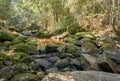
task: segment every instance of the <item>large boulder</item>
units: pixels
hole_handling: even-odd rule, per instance
[[[90,69],[95,70],[100,70],[99,66],[97,65],[98,61],[99,58],[88,54],[81,54],[81,55],[82,68],[85,70],[92,70]]]
[[[67,80],[72,81],[120,81],[120,74],[108,73],[104,72],[92,71],[75,71],[73,72],[67,72],[55,73],[51,73],[45,76],[42,80],[43,81],[69,81]]]
[[[84,38],[80,40],[80,43],[82,48],[81,49],[82,53],[87,54],[98,54],[99,52],[98,45],[93,41],[87,38]]]
[[[83,63],[82,68],[85,70],[92,70],[90,69],[95,70],[99,71],[97,70],[99,70],[107,72],[118,73],[119,69],[117,72],[116,66],[117,67],[116,63],[109,58],[108,55],[104,54],[97,56],[92,56],[88,54],[82,54],[81,57],[82,65]]]
[[[105,51],[106,52],[111,52],[115,54],[120,53],[120,51],[116,45],[115,39],[114,41],[112,38],[104,36],[102,36],[97,39],[98,42],[96,43],[99,43],[101,47],[99,48]]]

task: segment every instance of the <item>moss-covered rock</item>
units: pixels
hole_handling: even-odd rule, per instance
[[[116,45],[115,40],[112,39],[112,38],[104,36],[102,36],[98,38],[98,43],[100,43],[101,47],[99,48],[105,51],[114,52],[118,53],[116,52],[120,52]]]
[[[5,54],[1,52],[0,53],[0,61],[8,60],[8,56]]]
[[[77,69],[81,70],[82,68],[82,64],[79,59],[75,59],[71,58],[70,61],[71,66],[75,66]]]
[[[17,52],[9,56],[10,60],[13,61],[14,64],[16,64],[20,63],[23,58],[27,57],[27,54],[22,52]]]
[[[82,48],[81,49],[82,53],[87,54],[98,54],[99,53],[99,49],[92,43],[90,42],[85,42],[82,44]]]
[[[24,57],[22,60],[21,58],[21,62],[26,64],[29,65],[32,61],[31,57],[30,56],[26,56],[28,57]]]
[[[7,55],[3,53],[0,52],[0,67],[1,69],[4,65],[4,61],[5,61],[9,59]]]
[[[13,66],[5,66],[7,67],[2,67],[4,68],[0,69],[0,78],[10,79],[15,73],[14,69],[15,71],[15,67]]]
[[[9,32],[5,31],[0,31],[0,41],[10,41],[14,40],[15,36]]]
[[[24,73],[22,74],[18,74],[10,81],[40,81],[36,75],[28,73]]]
[[[73,44],[69,44],[67,45],[66,46],[66,52],[69,53],[79,53],[80,52],[80,48],[79,48]]]
[[[10,49],[12,49],[18,52],[23,52],[28,53],[29,49],[29,45],[28,45],[24,43],[18,43],[20,44],[16,44],[10,47]]]
[[[80,39],[85,38],[96,39],[96,37],[92,34],[88,32],[79,32],[75,34],[75,39],[79,40]]]
[[[49,34],[41,32],[42,31],[40,31],[36,33],[35,36],[41,38],[45,38],[51,36]]]
[[[46,51],[49,53],[57,52],[57,47],[58,49],[59,45],[51,43],[52,44],[47,44],[46,47]]]
[[[25,36],[19,36],[15,38],[12,42],[12,44],[25,43],[27,39],[27,37]]]

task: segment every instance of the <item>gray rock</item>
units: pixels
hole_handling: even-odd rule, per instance
[[[4,68],[0,69],[0,78],[8,78],[12,77],[15,73],[14,69],[15,71],[15,66],[5,66],[7,67],[2,67]]]
[[[4,64],[8,66],[12,65],[14,63],[11,61],[5,61]]]
[[[30,70],[29,66],[27,64],[21,63],[23,64],[18,64],[14,67],[16,67],[16,71],[17,69],[19,73],[23,72],[21,73],[28,72]]]
[[[119,74],[120,72],[120,66],[119,64],[116,68],[116,70]]]
[[[41,70],[41,69],[38,64],[37,64],[33,62],[30,64],[30,69],[33,70]]]
[[[33,61],[36,63],[36,64],[44,69],[46,69],[53,64],[51,64],[51,63],[46,60],[42,59],[37,59]]]
[[[32,33],[26,30],[25,30],[21,32],[23,35],[28,36],[32,36]]]
[[[90,69],[95,70],[101,70],[97,64],[98,60],[98,57],[93,56],[88,54],[81,54],[82,69],[83,68],[85,70],[92,70]]]
[[[54,65],[55,67],[62,68],[67,67],[69,65],[69,61],[66,59],[61,59],[57,61]]]
[[[68,58],[66,57],[74,58],[74,56],[70,53],[62,53],[60,57],[63,58]]]
[[[52,67],[54,68],[50,68],[45,71],[48,73],[53,73],[58,72],[58,68],[56,67]]]
[[[95,46],[96,45],[90,42],[83,42],[81,46],[83,47],[81,49],[82,53],[87,54],[98,54],[99,53],[99,49]]]
[[[120,81],[120,74],[108,73],[104,72],[92,71],[75,71],[73,72],[65,72],[55,73],[51,73],[45,76],[41,81]]]
[[[49,62],[54,63],[58,61],[59,59],[60,61],[60,58],[56,56],[52,57],[51,56],[48,60]]]
[[[45,72],[41,71],[36,73],[38,74],[37,75],[40,80],[45,76]]]
[[[72,59],[71,57],[70,62],[70,63],[73,67],[74,66],[79,70],[83,69],[82,68],[82,65],[80,61],[81,60],[76,59]]]

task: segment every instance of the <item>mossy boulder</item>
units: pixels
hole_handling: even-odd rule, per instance
[[[26,73],[21,73],[23,74],[18,74],[10,81],[40,81],[38,77],[34,74]]]
[[[64,53],[66,52],[67,53],[78,53],[80,49],[76,46],[73,44],[68,44],[66,45],[60,46],[57,50],[59,51],[57,52]]]
[[[0,53],[0,61],[8,60],[9,59],[7,55],[1,52]]]
[[[46,45],[46,51],[49,53],[57,52],[57,47],[58,49],[59,45],[51,43],[50,43]]]
[[[25,43],[27,41],[27,37],[25,36],[19,36],[15,38],[12,42],[12,44]]]
[[[14,40],[15,36],[16,35],[14,35],[9,32],[5,31],[0,31],[0,41],[10,41]]]
[[[69,53],[79,53],[80,52],[80,48],[79,48],[73,44],[69,44],[67,45],[66,46],[66,52]]]
[[[98,41],[99,44],[100,42],[101,47],[99,48],[105,51],[114,52],[118,53],[116,52],[120,52],[116,45],[115,40],[114,40],[110,37],[103,36],[99,37],[97,41]]]
[[[17,52],[9,56],[11,61],[14,61],[12,62],[16,64],[20,63],[23,58],[27,57],[27,54],[23,52]]]
[[[79,32],[75,34],[75,39],[79,40],[80,39],[85,38],[96,39],[96,37],[92,34],[88,32]]]
[[[49,34],[48,34],[40,31],[36,33],[35,36],[40,38],[44,38],[49,37]]]
[[[18,52],[23,52],[28,53],[29,49],[29,45],[28,45],[25,43],[18,43],[20,44],[16,44],[10,47],[10,49],[12,49]]]
[[[86,42],[82,44],[82,48],[81,49],[82,53],[87,54],[98,54],[99,53],[99,49],[92,43],[90,42]]]

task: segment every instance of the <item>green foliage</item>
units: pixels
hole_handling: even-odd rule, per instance
[[[10,4],[11,0],[0,0],[0,19],[5,20],[9,19],[10,15]]]

